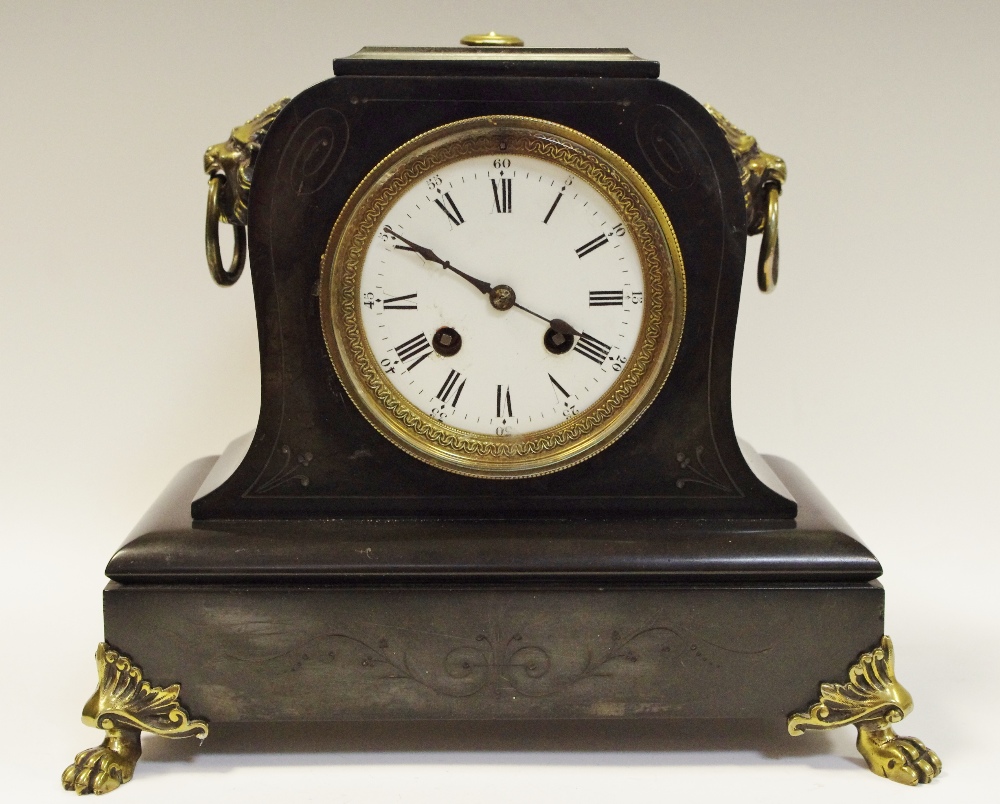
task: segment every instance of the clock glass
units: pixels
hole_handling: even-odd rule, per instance
[[[483,477],[525,477],[565,468],[607,446],[633,422],[664,384],[679,343],[684,309],[684,276],[680,251],[671,223],[655,195],[625,161],[581,133],[542,120],[506,116],[463,120],[426,133],[386,157],[357,188],[334,225],[323,261],[321,297],[324,331],[330,357],[351,399],[378,430],[412,455],[445,469]]]

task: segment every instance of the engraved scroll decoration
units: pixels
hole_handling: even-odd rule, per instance
[[[752,656],[769,653],[769,645],[747,650],[721,645],[669,625],[651,625],[629,632],[611,629],[609,642],[600,648],[586,646],[567,652],[566,647],[536,642],[518,630],[499,629],[482,633],[442,652],[419,650],[420,657],[385,637],[372,639],[341,632],[323,633],[300,641],[279,654],[267,656],[229,655],[231,661],[257,664],[275,662],[289,663],[293,672],[312,662],[353,664],[371,673],[370,680],[383,682],[400,681],[414,682],[434,693],[449,698],[468,698],[481,694],[503,695],[509,693],[526,698],[544,698],[562,694],[586,680],[614,678],[624,667],[652,659],[672,657],[695,672],[714,672],[722,665],[718,653]]]

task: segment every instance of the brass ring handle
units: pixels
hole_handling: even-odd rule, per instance
[[[780,186],[776,184],[769,184],[763,188],[767,193],[767,208],[759,257],[757,278],[759,289],[766,294],[774,290],[778,280],[779,254],[778,227],[778,198],[780,194]]]
[[[246,227],[240,224],[233,224],[234,242],[233,256],[228,270],[224,269],[219,241],[219,224],[221,219],[219,209],[219,194],[221,185],[226,181],[222,175],[212,175],[209,179],[209,185],[207,202],[205,236],[206,256],[210,272],[216,283],[222,286],[232,286],[240,277],[246,262]]]

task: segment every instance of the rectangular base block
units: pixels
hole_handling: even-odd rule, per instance
[[[884,592],[878,582],[805,584],[563,584],[551,581],[532,584],[438,584],[277,586],[109,584],[104,593],[106,641],[130,656],[153,685],[181,684],[181,701],[193,717],[220,722],[410,719],[482,719],[644,717],[692,718],[783,717],[815,701],[820,681],[842,679],[851,662],[878,643],[883,633]]]

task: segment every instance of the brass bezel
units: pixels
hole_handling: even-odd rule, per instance
[[[402,145],[379,162],[353,192],[334,223],[321,264],[320,302],[322,327],[327,350],[343,388],[364,417],[386,438],[412,456],[443,470],[476,477],[506,479],[529,477],[559,471],[592,456],[621,437],[653,401],[670,372],[679,347],[686,305],[685,275],[679,244],[670,220],[653,191],[626,161],[590,137],[567,127],[540,119],[511,115],[468,118],[430,130]],[[614,385],[593,405],[559,425],[524,435],[496,436],[472,433],[438,421],[409,403],[381,370],[362,329],[357,303],[361,271],[368,248],[400,193],[444,165],[466,158],[487,154],[509,156],[518,154],[560,165],[598,190],[622,218],[640,256],[645,286],[643,322],[637,345]]]

